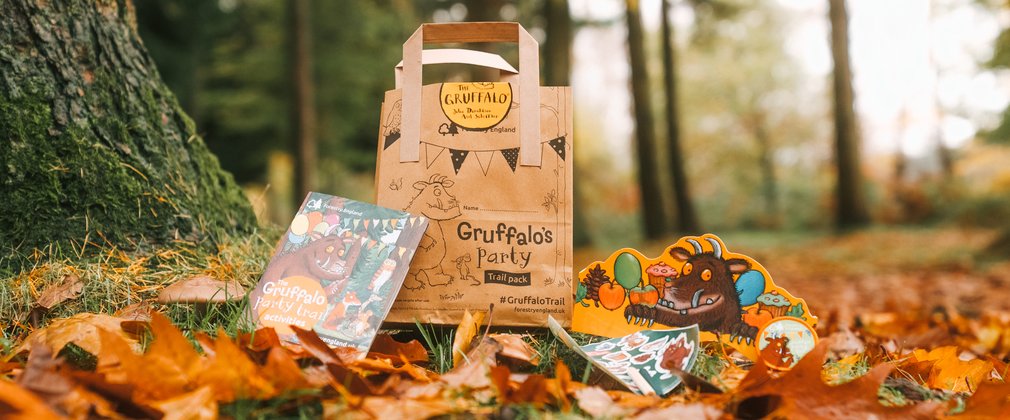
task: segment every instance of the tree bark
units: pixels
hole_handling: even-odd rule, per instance
[[[676,55],[673,25],[670,21],[670,0],[662,0],[662,38],[664,81],[666,92],[666,100],[667,116],[666,120],[669,167],[672,183],[676,216],[676,225],[668,226],[672,231],[680,233],[701,233],[691,197],[681,144],[680,114],[678,102]]]
[[[774,154],[774,150],[771,137],[768,132],[766,119],[764,114],[759,112],[755,117],[753,126],[755,139],[758,146],[759,160],[759,165],[762,176],[762,194],[764,198],[765,206],[765,219],[763,222],[766,227],[778,228],[780,225],[780,208],[778,194],[778,186],[775,173]]]
[[[631,85],[636,125],[636,149],[638,161],[638,174],[645,236],[649,239],[659,239],[665,231],[665,219],[661,189],[659,183],[659,175],[656,160],[656,142],[648,79],[644,46],[644,38],[638,0],[626,0],[626,20],[628,32],[628,45],[631,70]]]
[[[288,0],[290,20],[289,28],[292,47],[290,60],[293,94],[292,126],[295,143],[296,170],[294,199],[299,205],[306,194],[314,189],[317,179],[317,118],[315,105],[311,35],[310,0]]]
[[[854,107],[854,99],[849,52],[848,19],[844,0],[829,0],[829,18],[831,25],[831,47],[834,64],[833,76],[835,131],[835,160],[837,172],[836,197],[836,226],[841,229],[854,228],[868,224],[869,216],[864,203],[861,188],[862,179],[860,170],[859,139],[857,116]]]
[[[222,235],[250,231],[257,225],[251,207],[229,173],[223,172],[174,96],[163,83],[137,32],[133,6],[130,1],[57,1],[9,0],[0,2],[0,15],[5,17],[0,34],[0,196],[0,255],[9,250],[14,258],[0,258],[6,266],[35,249],[66,250],[80,256],[101,246],[132,247],[184,239],[211,245]]]
[[[544,14],[546,21],[546,38],[543,55],[545,67],[544,76],[544,84],[548,86],[567,86],[570,82],[571,63],[572,25],[571,17],[569,13],[569,2],[565,0],[544,0]]]
[[[544,71],[544,86],[565,86],[570,85],[572,33],[572,22],[569,10],[569,2],[565,0],[544,0],[544,14],[546,21],[546,40],[543,53]],[[587,246],[591,241],[587,227],[586,220],[584,188],[583,184],[576,179],[574,183],[573,201],[574,199],[573,242],[575,246]]]

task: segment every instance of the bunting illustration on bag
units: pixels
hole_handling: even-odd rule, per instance
[[[500,154],[513,172],[517,169],[520,148],[509,148],[486,150],[487,149],[476,150],[458,149],[434,144],[422,141],[425,152],[425,162],[427,169],[448,149],[455,173],[458,174],[467,158],[472,155],[476,157],[479,166],[485,176],[489,173],[490,164],[495,154]],[[557,154],[563,162],[566,158],[566,151],[567,141],[564,135],[553,139],[541,142],[541,144],[548,144],[553,151]],[[388,139],[383,148],[387,148],[399,138],[395,137],[391,140]]]

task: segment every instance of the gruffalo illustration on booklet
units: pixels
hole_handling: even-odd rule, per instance
[[[767,270],[753,258],[731,252],[717,235],[706,234],[701,236],[684,237],[671,245],[658,258],[647,258],[636,250],[627,248],[616,251],[605,260],[592,263],[579,273],[573,322],[573,331],[610,337],[620,337],[634,332],[656,328],[685,327],[697,324],[703,341],[720,340],[753,360],[761,359],[773,369],[789,369],[815,345],[817,339],[814,327],[817,321],[804,300],[796,297],[774,283]]]
[[[283,340],[298,341],[290,325],[305,329],[313,329],[328,345],[355,347],[363,352],[368,349],[402,285],[411,260],[429,222],[425,217],[330,195],[312,192],[306,198],[281,240],[257,287],[250,296],[250,310],[261,325],[274,328]]]

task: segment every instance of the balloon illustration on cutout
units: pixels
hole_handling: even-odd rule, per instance
[[[761,272],[754,270],[748,270],[740,275],[735,284],[736,289],[739,295],[741,306],[747,306],[752,305],[757,302],[758,296],[762,294],[765,288],[765,278]]]
[[[629,253],[625,252],[617,257],[614,263],[614,273],[616,281],[625,289],[631,289],[637,287],[641,281],[642,273],[641,264],[635,256]]]
[[[333,226],[339,223],[340,219],[339,215],[334,213],[325,216],[323,220],[325,222],[330,226]]]
[[[292,232],[288,234],[288,238],[290,243],[297,244],[299,244],[303,242],[306,238],[306,236],[302,235],[297,235]]]
[[[303,214],[298,214],[293,220],[290,226],[290,230],[291,234],[299,236],[304,235],[307,231],[309,227],[309,219]]]
[[[330,226],[327,222],[323,221],[315,225],[314,229],[313,227],[313,232],[325,235],[328,230],[329,230]]]
[[[308,226],[306,226],[310,229],[314,227],[323,220],[323,215],[319,212],[311,212],[307,214]]]

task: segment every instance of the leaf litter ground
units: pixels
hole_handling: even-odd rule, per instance
[[[476,313],[457,329],[424,325],[380,335],[370,353],[359,359],[348,349],[330,349],[310,331],[300,331],[301,346],[283,345],[271,330],[253,331],[242,315],[244,302],[207,305],[157,304],[155,298],[164,286],[202,275],[252,286],[268,256],[271,242],[260,237],[224,244],[217,254],[202,254],[185,245],[148,254],[107,251],[87,263],[74,264],[56,259],[2,279],[5,359],[0,366],[0,414],[36,419],[148,417],[183,418],[311,416],[423,418],[459,414],[506,418],[527,415],[666,418],[674,417],[895,418],[1004,418],[1010,416],[1007,357],[1010,352],[1010,315],[1005,287],[1010,280],[1010,264],[979,261],[973,256],[992,236],[986,231],[887,229],[839,237],[794,238],[756,234],[727,235],[729,241],[767,266],[777,282],[807,299],[820,318],[821,344],[788,373],[772,372],[717,345],[709,345],[681,388],[666,396],[642,396],[621,391],[544,331],[488,331],[494,313]],[[601,252],[582,250],[577,257],[593,258]],[[597,338],[577,335],[583,343]]]

